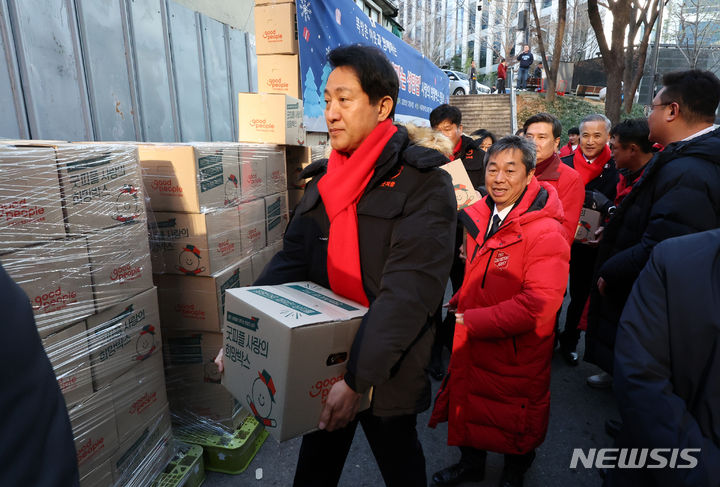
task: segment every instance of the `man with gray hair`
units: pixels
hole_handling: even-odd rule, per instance
[[[585,189],[585,197],[584,208],[600,211],[606,219],[614,210],[612,203],[615,197],[618,175],[608,142],[610,137],[611,121],[602,114],[592,114],[585,117],[580,124],[580,137],[579,146],[574,154],[561,158],[562,162],[574,168],[581,176]],[[568,364],[574,366],[578,364],[576,349],[580,334],[579,326],[592,285],[594,268],[597,255],[597,247],[589,243],[573,242],[571,249],[571,258],[569,292],[571,300],[567,310],[564,331],[558,336],[562,355]]]
[[[486,158],[485,183],[489,195],[460,212],[460,220],[467,230],[465,279],[460,290],[449,303],[457,318],[448,373],[435,403],[429,426],[448,421],[448,444],[459,446],[462,454],[460,462],[435,473],[432,478],[436,485],[454,485],[464,481],[479,481],[484,478],[487,451],[504,454],[504,466],[499,485],[503,487],[523,486],[523,476],[535,458],[535,450],[543,441],[548,427],[550,392],[550,368],[556,312],[561,305],[568,277],[570,247],[562,227],[563,215],[562,206],[553,185],[535,179],[536,147],[530,140],[516,136],[506,136],[489,148]]]

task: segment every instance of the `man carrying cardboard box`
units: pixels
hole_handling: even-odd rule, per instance
[[[358,423],[362,425],[387,486],[426,486],[425,459],[416,433],[416,415],[430,406],[430,385],[426,373],[433,337],[431,316],[439,304],[452,264],[454,230],[456,223],[456,203],[449,174],[435,168],[449,161],[442,153],[412,141],[405,128],[391,123],[398,92],[397,74],[380,50],[365,45],[341,46],[327,55],[333,68],[325,89],[325,115],[333,150],[328,160],[317,161],[306,168],[303,177],[313,177],[284,235],[283,250],[274,256],[256,282],[257,286],[309,280],[369,307],[353,342],[344,380],[337,381],[331,388],[318,425],[320,431],[304,435],[295,476],[295,485],[337,485]],[[356,415],[359,400],[372,387],[374,391],[371,408]]]

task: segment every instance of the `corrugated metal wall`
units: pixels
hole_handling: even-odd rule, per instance
[[[252,36],[168,0],[0,0],[0,50],[6,62],[0,63],[0,137],[73,140],[210,141],[232,141],[237,135],[237,92],[257,91],[254,40]]]

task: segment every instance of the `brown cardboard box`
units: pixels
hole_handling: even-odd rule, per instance
[[[285,147],[279,147],[277,152],[270,153],[266,163],[267,185],[267,194],[274,194],[286,191],[287,187],[287,174],[285,154]]]
[[[275,54],[298,54],[298,40],[295,15],[296,11],[294,2],[282,4],[259,6],[255,8],[255,30],[256,54],[260,55]]]
[[[283,441],[316,429],[322,408],[332,385],[343,378],[347,362],[356,331],[367,309],[310,282],[274,286],[247,287],[228,291],[224,332],[225,371],[222,382],[247,410],[251,411],[277,440]],[[370,406],[370,394],[361,399],[360,411]]]
[[[303,124],[303,109],[301,100],[283,94],[253,93],[238,93],[239,119],[239,141],[244,142],[296,145],[305,145],[305,132]]]
[[[67,216],[69,234],[80,234],[133,222],[146,222],[145,204],[136,147],[129,145],[82,144],[65,144],[56,146],[57,160]]]
[[[266,216],[267,227],[266,228],[268,246],[273,244],[282,240],[289,219],[288,212],[288,197],[287,192],[271,195],[265,198]]]
[[[69,414],[78,458],[78,464],[81,471],[86,470],[88,466],[95,465],[107,458],[117,450],[118,445],[117,426],[112,401],[111,391],[107,388],[97,392],[81,403],[69,410]]]
[[[173,413],[188,421],[194,421],[197,416],[234,428],[240,424],[247,414],[233,397],[221,384],[221,376],[214,362],[214,358],[223,345],[222,333],[170,331],[164,334],[164,351],[168,397]]]
[[[140,486],[151,485],[154,478],[171,459],[172,453],[170,442],[172,438],[171,419],[168,407],[165,408],[140,426],[136,431],[120,444],[118,449],[111,458],[111,463],[115,485],[135,485]]]
[[[80,470],[80,487],[105,487],[113,485],[112,470],[110,460],[107,460],[100,463],[83,466]]]
[[[162,343],[160,333],[157,291],[153,288],[88,318],[89,345],[95,391],[108,384],[133,366],[157,353]]]
[[[150,225],[150,240],[153,272],[187,275],[208,276],[219,271],[240,260],[242,254],[240,229],[238,223],[237,208],[229,208],[201,214],[156,212],[152,215]]]
[[[93,387],[88,348],[86,325],[86,321],[81,321],[62,331],[53,334],[41,341],[53,367],[60,389],[63,394],[68,409],[90,396],[93,392]]]
[[[252,282],[256,281],[272,257],[268,251],[269,247],[265,247],[250,257],[252,266]]]
[[[27,294],[32,305],[36,323],[41,338],[45,338],[52,333],[85,318],[95,312],[87,249],[87,241],[85,237],[57,240],[45,244],[27,248],[1,257],[2,264],[10,276]]]
[[[299,67],[299,58],[297,54],[292,55],[280,54],[275,55],[261,55],[257,56],[258,75],[258,90],[262,93],[273,93],[284,94],[297,99],[302,99],[302,94],[300,90]]]
[[[138,146],[138,150],[142,171],[144,185],[150,199],[150,210],[155,211],[199,213],[234,205],[239,201],[239,173],[237,144],[227,143],[194,143],[167,145],[155,144]]]
[[[451,175],[453,185],[456,197],[458,211],[467,207],[473,204],[481,199],[478,192],[474,188],[470,179],[461,160],[457,159],[440,167],[446,171]]]
[[[226,289],[247,285],[251,283],[251,260],[247,258],[209,277],[181,276],[167,274],[155,276],[158,288],[161,319],[164,328],[169,329],[199,330],[203,331],[220,332],[222,325],[222,319]]]
[[[584,243],[590,240],[596,240],[595,233],[601,224],[602,220],[602,215],[600,212],[586,208],[582,208],[575,236],[575,242]]]
[[[65,228],[59,182],[54,150],[50,148],[34,147],[17,147],[0,145],[0,254],[45,241],[65,237]]]
[[[110,386],[113,394],[113,405],[115,410],[119,441],[123,441],[164,408],[167,404],[162,354],[156,354],[146,360],[134,366],[124,374],[114,380]]]
[[[152,287],[152,268],[147,233],[147,226],[143,223],[135,223],[96,232],[88,235],[88,245],[95,302],[98,309],[107,308]]]
[[[304,189],[308,179],[300,178],[301,171],[312,163],[312,151],[311,147],[287,146],[286,151],[287,189]]]
[[[244,256],[249,256],[263,249],[267,245],[265,198],[242,203],[238,207],[238,213],[240,224],[241,239],[242,251]]]
[[[241,179],[241,197],[242,201],[247,201],[266,196],[267,194],[267,171],[266,167],[267,161],[266,154],[266,148],[274,146],[255,144],[240,144],[239,152]]]

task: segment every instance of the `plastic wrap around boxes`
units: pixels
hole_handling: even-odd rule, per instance
[[[150,257],[147,237],[145,204],[136,147],[113,144],[77,144],[37,141],[0,141],[0,263],[29,296],[44,348],[52,364],[71,419],[75,439],[82,486],[147,485],[174,454],[170,446],[170,418],[166,398],[156,290],[152,287]]]
[[[143,144],[138,147],[151,213],[149,217],[150,241],[154,281],[158,287],[160,317],[163,329],[167,390],[175,423],[184,426],[215,428],[234,428],[241,423],[246,413],[220,384],[213,360],[222,345],[221,333],[226,289],[249,286],[278,248],[288,221],[288,205],[285,148],[277,145],[241,143]]]

